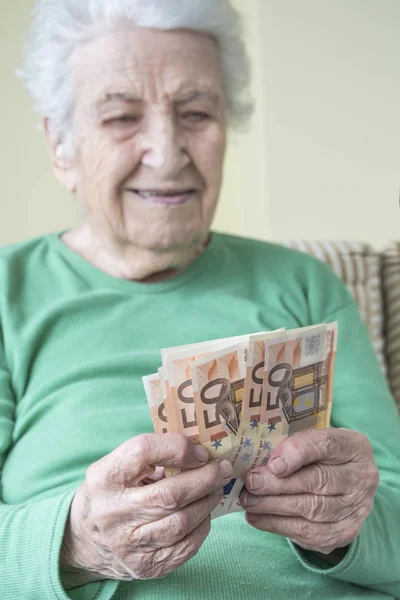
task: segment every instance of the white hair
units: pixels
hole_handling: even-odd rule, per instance
[[[227,98],[229,123],[235,126],[246,123],[252,112],[252,104],[249,98],[250,66],[243,38],[242,20],[228,0],[38,0],[34,13],[33,24],[27,43],[24,65],[18,73],[33,98],[35,107],[40,113],[48,118],[52,130],[61,134],[64,142],[73,145],[71,116],[73,101],[73,91],[69,75],[69,59],[78,45],[91,40],[130,22],[138,26],[167,30],[174,29],[189,29],[209,34],[216,40],[220,48],[225,92]]]

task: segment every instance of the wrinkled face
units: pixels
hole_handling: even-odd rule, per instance
[[[158,251],[188,247],[203,241],[207,236],[219,196],[226,139],[226,108],[218,46],[210,37],[199,33],[180,30],[167,32],[142,27],[110,34],[83,45],[77,50],[71,62],[75,93],[73,119],[77,150],[73,165],[77,194],[83,204],[85,220],[100,237],[118,245],[134,245]]]

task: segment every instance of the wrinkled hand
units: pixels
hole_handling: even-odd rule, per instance
[[[66,585],[67,589],[91,580],[109,579],[126,580],[159,578],[178,568],[196,554],[210,531],[210,513],[219,503],[223,486],[229,482],[232,471],[230,463],[213,461],[208,463],[207,451],[179,434],[145,434],[127,441],[114,451],[88,468],[85,481],[76,493],[72,506],[61,553],[61,570],[67,581],[69,571],[76,574],[75,585]],[[190,469],[171,478],[164,478],[162,467],[168,465]],[[78,578],[79,573],[87,576]]]
[[[372,509],[379,478],[370,443],[362,433],[344,429],[326,429],[322,430],[308,430],[294,435],[284,440],[272,454],[268,466],[254,469],[246,476],[246,487],[248,491],[242,494],[241,503],[247,512],[246,517],[249,523],[258,529],[278,534],[288,538],[303,548],[327,555],[337,549],[347,546],[357,538],[363,523]]]

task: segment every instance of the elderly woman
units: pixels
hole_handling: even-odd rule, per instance
[[[0,506],[0,595],[2,600],[105,599],[304,598],[391,598],[400,596],[400,431],[396,410],[355,304],[343,284],[317,259],[274,245],[209,232],[219,196],[228,126],[246,119],[251,112],[246,99],[248,72],[239,19],[227,0],[42,0],[38,6],[23,76],[42,114],[56,178],[82,203],[82,222],[77,228],[1,249],[0,455],[2,500]],[[282,442],[268,465],[250,472],[241,499],[244,511],[210,522],[210,515],[233,471],[229,462],[209,461],[206,451],[178,434],[154,435],[140,378],[159,367],[159,348],[282,327],[293,328],[337,319],[340,330],[331,429],[301,432]],[[182,474],[165,479],[163,466],[183,467]]]

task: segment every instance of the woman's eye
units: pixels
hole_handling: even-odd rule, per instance
[[[122,115],[122,116],[111,119],[105,123],[108,124],[123,124],[121,125],[128,124],[134,124],[138,122],[139,118],[139,117],[131,115]]]
[[[183,114],[183,117],[187,120],[194,122],[200,122],[208,120],[210,118],[208,114],[200,111],[192,111]]]

